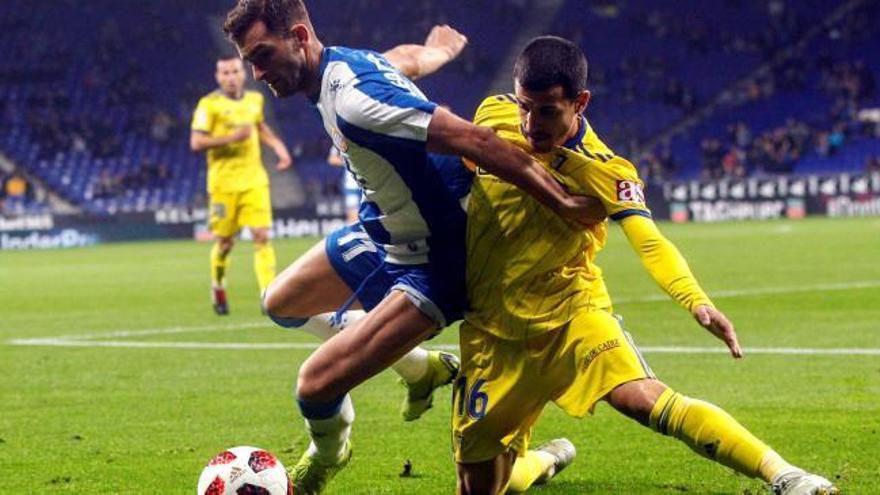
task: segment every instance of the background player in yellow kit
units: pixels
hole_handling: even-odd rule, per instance
[[[789,464],[717,406],[676,393],[656,379],[629,336],[611,314],[611,303],[599,269],[592,261],[606,239],[606,223],[599,224],[586,236],[520,191],[477,167],[468,207],[468,294],[470,307],[460,331],[462,369],[454,385],[453,438],[461,493],[484,494],[526,490],[534,481],[545,480],[570,463],[575,453],[571,443],[561,439],[528,452],[531,429],[546,404],[552,401],[572,416],[583,417],[603,398],[621,412],[660,433],[678,438],[698,453],[746,475],[763,479],[779,494],[837,493],[829,481],[801,470]],[[514,73],[516,95],[502,95],[484,100],[474,122],[494,129],[500,136],[531,151],[571,193],[598,197],[610,217],[619,223],[650,274],[667,293],[692,314],[698,323],[725,342],[734,358],[742,356],[733,326],[701,289],[680,253],[657,229],[646,206],[640,180],[632,164],[614,155],[598,138],[582,115],[589,101],[586,61],[578,46],[556,37],[541,37],[530,43],[519,57]]]
[[[268,176],[262,164],[260,142],[267,143],[278,157],[277,170],[284,170],[290,167],[292,162],[286,146],[264,120],[264,99],[261,93],[244,90],[246,76],[242,60],[236,56],[221,57],[217,62],[216,77],[219,88],[200,99],[192,120],[190,146],[193,151],[207,150],[210,228],[216,239],[211,252],[211,267],[213,308],[218,315],[228,314],[228,303],[225,291],[225,276],[229,263],[229,255],[234,243],[234,237],[243,226],[250,229],[254,244],[254,266],[261,295],[275,276],[276,256],[269,240],[269,229],[273,221]]]

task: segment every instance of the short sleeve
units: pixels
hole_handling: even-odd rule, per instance
[[[593,186],[597,191],[611,219],[617,221],[632,215],[638,215],[650,218],[651,214],[647,206],[644,193],[644,185],[638,175],[636,168],[628,161],[617,156],[597,168]]]
[[[213,116],[209,102],[203,97],[199,102],[194,113],[191,125],[191,130],[210,133],[213,127],[214,116]]]
[[[264,122],[264,114],[265,100],[264,96],[260,93],[253,93],[256,95],[255,102],[256,106],[255,121],[258,124]]]

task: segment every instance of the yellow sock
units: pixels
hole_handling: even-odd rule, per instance
[[[225,276],[229,263],[228,251],[225,255],[221,251],[219,242],[215,242],[212,248],[210,256],[211,266],[211,272],[212,282],[215,287],[221,287],[225,285]]]
[[[797,467],[790,464],[786,461],[777,453],[774,450],[770,449],[765,455],[760,464],[758,469],[759,473],[759,477],[768,483],[773,483],[779,475],[798,469]]]
[[[768,482],[766,476],[771,467],[764,466],[765,457],[774,452],[727,413],[718,407],[703,401],[686,397],[667,388],[659,398],[650,414],[650,427],[659,433],[677,438],[701,455],[748,476],[764,478]]]
[[[258,283],[261,293],[263,293],[274,278],[276,274],[276,258],[273,246],[268,242],[264,244],[254,244],[254,269],[257,277]]]
[[[550,470],[555,466],[555,458],[550,454],[533,450],[528,450],[525,455],[517,458],[514,464],[508,486],[507,491],[512,492],[525,492],[538,480],[553,474]]]

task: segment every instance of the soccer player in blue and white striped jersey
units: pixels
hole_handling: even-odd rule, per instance
[[[563,217],[586,225],[595,219],[594,202],[568,195],[543,167],[523,151],[431,102],[382,55],[370,51],[324,46],[317,38],[302,0],[240,0],[227,17],[224,29],[236,45],[243,59],[252,64],[255,79],[265,82],[279,98],[303,92],[318,108],[326,129],[365,191],[359,217],[365,231],[384,251],[383,263],[376,269],[394,281],[391,289],[380,304],[355,325],[329,339],[301,366],[297,387],[298,400],[313,441],[293,475],[299,492],[318,493],[338,469],[347,463],[351,453],[348,435],[352,418],[344,412],[349,390],[387,367],[449,322],[460,318],[465,304],[464,275],[465,252],[464,237],[465,212],[462,207],[472,177],[457,159],[442,158],[434,154],[464,157],[482,165],[491,173],[523,189]],[[317,308],[325,312],[343,308],[358,296],[328,266],[321,266],[313,250],[295,263],[287,274],[286,305],[267,299],[267,309],[277,322],[290,326],[302,325]]]

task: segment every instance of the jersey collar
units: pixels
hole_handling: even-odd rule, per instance
[[[563,144],[564,147],[575,151],[575,147],[582,142],[587,130],[587,125],[585,117],[581,115],[579,118],[579,128],[577,133]]]
[[[217,91],[218,94],[226,99],[233,101],[240,101],[244,99],[245,95],[245,89],[242,90],[240,95],[238,98],[232,97],[231,97],[225,93],[222,89],[218,88]]]

